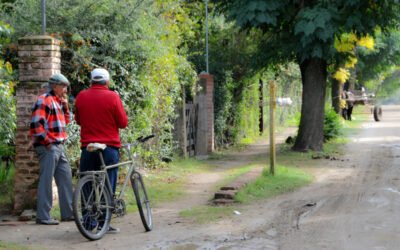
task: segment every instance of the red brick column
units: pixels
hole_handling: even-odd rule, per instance
[[[205,155],[214,151],[214,80],[212,75],[205,73],[201,73],[199,76],[199,84],[201,88],[200,93],[196,96],[199,110],[198,111],[198,126],[197,130],[196,143],[196,155]]]
[[[31,139],[29,135],[29,128],[32,104],[36,101],[37,97],[42,92],[42,85],[47,82],[52,75],[60,72],[61,66],[61,57],[59,41],[49,36],[32,36],[19,39],[18,44],[19,70],[19,84],[17,85],[16,94],[17,102],[16,106],[17,120],[16,147],[16,168],[14,192],[14,213],[19,213],[25,209],[36,207],[36,197],[39,169],[38,160],[31,145]]]

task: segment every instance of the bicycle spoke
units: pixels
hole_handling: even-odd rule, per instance
[[[84,176],[78,183],[74,196],[74,204],[73,204],[75,219],[78,228],[82,235],[91,240],[96,240],[102,237],[108,229],[109,222],[111,218],[111,202],[109,193],[107,190],[100,187],[102,184],[97,182],[92,176]]]

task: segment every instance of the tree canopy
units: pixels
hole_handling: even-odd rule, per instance
[[[334,47],[335,38],[340,37],[341,34],[353,32],[359,37],[367,34],[374,35],[374,30],[378,27],[385,31],[398,24],[400,6],[398,0],[387,1],[340,0],[336,1],[316,0],[312,1],[296,0],[216,0],[215,2],[220,4],[221,9],[226,12],[229,17],[235,20],[244,29],[255,27],[263,31],[267,38],[263,46],[264,50],[265,64],[275,60],[295,60],[299,63],[302,74],[303,93],[302,112],[300,126],[294,149],[299,151],[310,150],[321,150],[323,145],[323,125],[326,83],[328,66],[337,52]]]

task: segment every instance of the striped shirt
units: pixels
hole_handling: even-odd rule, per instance
[[[32,108],[32,113],[30,127],[30,135],[32,136],[33,142],[35,146],[42,145],[47,145],[51,143],[63,143],[67,139],[66,126],[70,121],[71,115],[68,107],[62,105],[60,98],[54,95],[53,90],[44,94],[40,95],[35,103]]]

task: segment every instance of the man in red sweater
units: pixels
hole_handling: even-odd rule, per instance
[[[82,91],[77,95],[75,105],[75,119],[77,123],[81,128],[81,149],[80,170],[81,172],[93,170],[98,170],[101,164],[98,154],[87,151],[86,146],[90,143],[102,143],[108,145],[103,152],[104,161],[106,165],[111,165],[119,162],[119,149],[121,145],[119,133],[119,129],[127,127],[128,123],[128,119],[120,98],[116,92],[109,90],[110,76],[107,70],[100,68],[96,68],[91,73],[91,88]],[[118,168],[113,168],[108,171],[113,193],[115,193],[118,173]],[[109,232],[119,232],[110,226]]]

